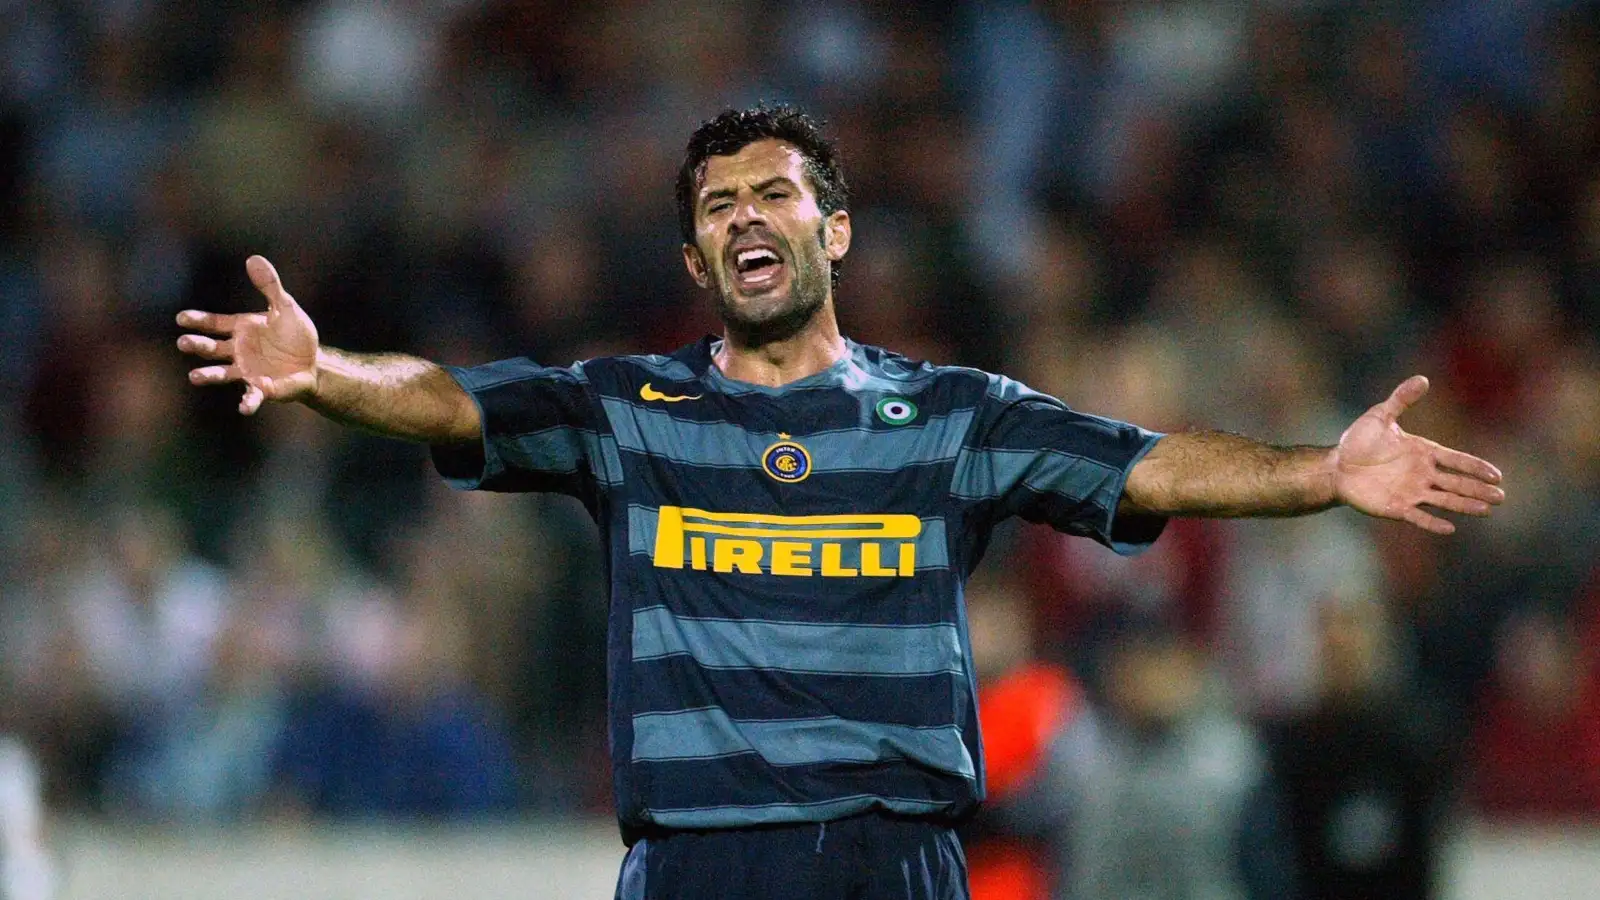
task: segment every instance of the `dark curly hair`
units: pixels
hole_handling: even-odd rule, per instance
[[[831,141],[822,134],[820,123],[791,105],[762,103],[743,110],[727,109],[701,124],[690,138],[676,184],[676,199],[682,238],[687,245],[695,242],[695,203],[704,175],[706,162],[710,157],[732,155],[751,143],[767,139],[776,139],[793,145],[803,157],[805,170],[824,217],[840,210],[848,210],[849,192],[837,150]],[[832,281],[837,286],[840,266],[835,262],[832,267]]]

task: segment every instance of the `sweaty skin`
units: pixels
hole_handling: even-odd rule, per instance
[[[1344,504],[1372,516],[1404,521],[1430,532],[1448,535],[1456,526],[1428,509],[1482,517],[1505,498],[1500,471],[1488,462],[1404,431],[1396,420],[1429,389],[1426,378],[1413,376],[1351,424],[1334,447],[1278,447],[1220,431],[1166,435],[1130,472],[1119,509],[1130,514],[1213,517],[1302,515]],[[711,157],[704,167],[695,211],[696,241],[683,247],[684,261],[695,283],[713,292],[726,327],[715,363],[730,379],[778,387],[827,369],[847,353],[836,319],[829,271],[851,246],[851,224],[847,211],[822,214],[801,153],[787,142],[760,139],[730,155]],[[219,364],[194,368],[189,377],[194,385],[245,384],[239,412],[253,415],[265,401],[303,403],[333,419],[397,438],[433,443],[479,441],[482,421],[476,405],[442,368],[425,360],[398,354],[358,354],[321,346],[314,323],[287,292],[269,261],[253,255],[246,270],[267,301],[266,311],[229,316],[186,309],[177,324],[213,335],[183,334],[178,349]],[[736,261],[740,250],[766,248],[781,259],[781,270],[741,275]]]

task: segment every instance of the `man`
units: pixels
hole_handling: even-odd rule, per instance
[[[676,189],[689,275],[715,297],[725,332],[666,355],[605,358],[553,369],[520,358],[459,370],[404,356],[355,354],[320,346],[314,326],[259,255],[246,268],[269,304],[265,314],[180,313],[179,324],[220,336],[182,335],[179,348],[220,363],[193,370],[193,384],[245,383],[240,412],[253,415],[265,401],[299,401],[339,421],[432,445],[436,467],[458,488],[566,491],[585,502],[607,541],[611,604],[608,658],[615,797],[628,854],[617,889],[619,898],[964,898],[964,859],[951,829],[982,800],[984,777],[961,592],[996,522],[1015,514],[1133,553],[1155,539],[1167,516],[1299,515],[1342,504],[1445,534],[1454,526],[1422,507],[1482,516],[1503,497],[1493,465],[1402,431],[1394,420],[1428,388],[1415,376],[1356,421],[1333,448],[1278,448],[1224,433],[1159,434],[1073,411],[1008,379],[969,369],[931,366],[844,339],[836,324],[832,283],[852,238],[846,185],[834,150],[808,118],[790,108],[723,112],[692,136]]]

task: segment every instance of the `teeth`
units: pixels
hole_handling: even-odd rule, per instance
[[[740,252],[736,259],[737,264],[742,267],[754,261],[764,259],[770,259],[776,262],[778,258],[772,251],[765,249],[753,249]]]

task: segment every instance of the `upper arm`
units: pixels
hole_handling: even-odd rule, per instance
[[[1046,524],[1064,532],[1091,537],[1122,553],[1138,552],[1156,538],[1165,520],[1153,517],[1118,515],[1129,473],[1162,436],[1130,424],[1073,410],[1054,398],[1034,392],[1008,379],[998,379],[957,459],[953,490],[959,498],[985,505],[994,522],[1011,515]]]
[[[445,367],[445,371],[465,393],[479,425],[475,440],[432,447],[435,466],[453,486],[464,489],[511,491],[549,490],[582,495],[593,481],[593,448],[598,425],[596,408],[582,364],[565,367],[544,367],[526,358],[513,358],[470,368]]]

